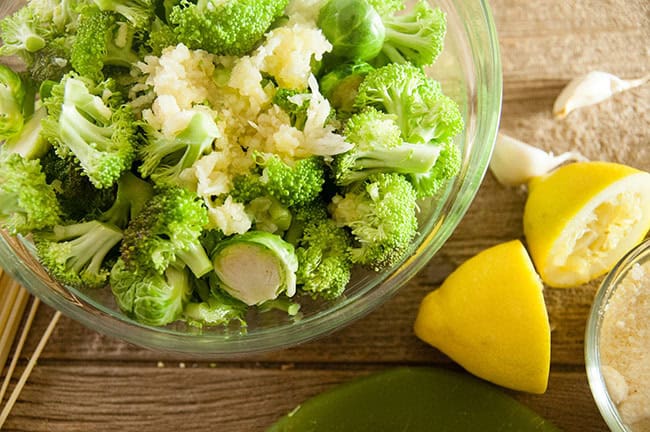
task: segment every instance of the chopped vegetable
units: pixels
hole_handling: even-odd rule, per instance
[[[193,326],[246,326],[251,311],[285,313],[297,319],[301,304],[309,298],[325,303],[343,296],[356,265],[382,271],[408,257],[418,227],[416,199],[434,200],[461,168],[461,152],[454,139],[464,127],[461,112],[421,67],[431,64],[441,49],[446,26],[443,12],[422,2],[405,11],[403,0],[29,0],[25,7],[0,22],[0,57],[14,55],[23,63],[24,74],[0,65],[0,181],[0,226],[14,234],[33,235],[42,264],[56,281],[82,289],[97,289],[109,283],[117,304],[126,315],[143,324],[161,326],[180,321]]]

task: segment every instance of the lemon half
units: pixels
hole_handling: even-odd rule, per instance
[[[550,364],[550,328],[543,293],[543,286],[523,245],[518,239],[486,249],[465,262],[449,275],[440,288],[429,293],[422,301],[414,326],[415,334],[422,340],[439,349],[471,373],[496,384],[513,389],[535,393],[543,393],[547,387]]]
[[[622,256],[644,238],[650,228],[650,174],[621,164],[602,162],[581,162],[564,166],[547,175],[533,179],[529,184],[529,193],[523,216],[524,232],[530,254],[540,276],[547,285],[554,287],[571,287],[583,284],[604,274],[611,269]]]

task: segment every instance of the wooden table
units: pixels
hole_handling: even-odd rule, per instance
[[[526,190],[503,188],[487,173],[479,194],[457,231],[427,266],[388,303],[363,319],[328,337],[288,350],[227,362],[198,362],[186,357],[144,350],[88,330],[70,319],[62,319],[6,424],[6,430],[19,431],[217,431],[224,432],[260,431],[305,399],[351,378],[396,365],[435,365],[458,369],[447,357],[416,339],[411,329],[420,300],[462,262],[482,249],[510,239],[523,239],[521,219]],[[494,0],[492,5],[499,32],[504,75],[504,98],[502,131],[555,153],[576,148],[589,158],[616,161],[650,171],[650,84],[620,95],[600,105],[574,113],[565,121],[552,120],[550,112],[554,99],[569,79],[596,68],[634,79],[650,72],[650,4],[645,0],[540,0],[534,1]],[[545,294],[552,327],[552,364],[549,388],[545,395],[511,394],[566,431],[606,431],[589,390],[584,366],[583,337],[586,319],[597,282],[574,289],[546,289]],[[53,312],[42,307],[25,351],[30,354]]]

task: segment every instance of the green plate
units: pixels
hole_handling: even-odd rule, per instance
[[[467,375],[441,369],[423,368],[397,368],[358,379],[334,388],[305,402],[268,429],[267,432],[427,432],[477,431],[484,432],[497,431],[501,432],[512,431],[560,431],[556,427],[492,385]]]

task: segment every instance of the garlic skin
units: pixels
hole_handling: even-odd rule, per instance
[[[513,186],[526,184],[533,178],[546,174],[562,164],[571,161],[587,161],[585,157],[577,152],[566,152],[556,156],[499,132],[489,167],[492,173],[499,183],[508,186]]]
[[[632,80],[624,80],[616,76],[606,72],[598,71],[593,71],[574,79],[561,91],[556,100],[553,107],[553,115],[557,118],[564,118],[573,110],[598,103],[607,99],[616,93],[639,86],[650,80],[650,74],[638,79]]]

